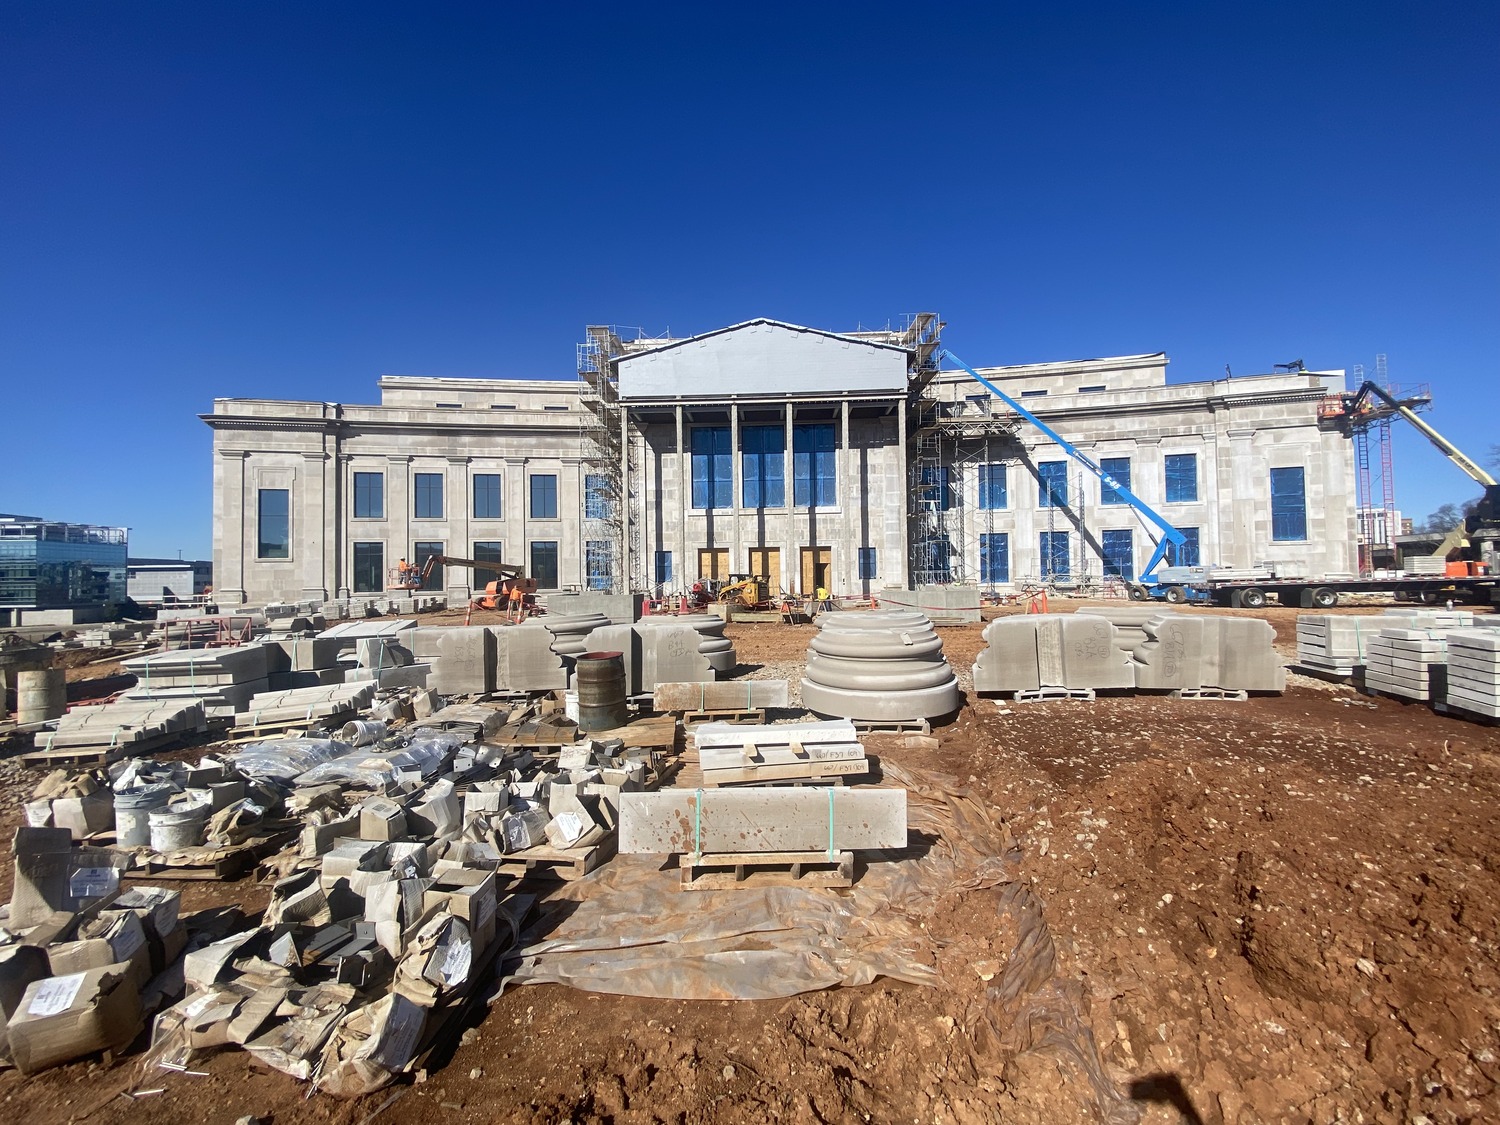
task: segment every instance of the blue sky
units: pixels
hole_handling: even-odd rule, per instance
[[[133,527],[132,553],[207,556],[211,539],[210,432],[198,419],[217,395],[375,402],[380,373],[568,378],[585,324],[613,323],[684,335],[763,315],[838,330],[940,311],[949,347],[976,366],[1166,350],[1175,380],[1267,371],[1278,361],[1347,368],[1386,352],[1393,381],[1431,383],[1434,424],[1475,456],[1500,440],[1500,4],[1046,3],[971,6],[381,4],[12,1],[0,8],[0,383],[8,409],[0,509]],[[1416,515],[1478,491],[1413,432],[1397,432],[1398,501]]]

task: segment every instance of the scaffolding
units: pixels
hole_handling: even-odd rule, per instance
[[[586,566],[585,585],[612,594],[638,587],[635,574],[622,573],[627,536],[635,536],[639,523],[630,510],[631,499],[628,478],[631,467],[624,456],[629,450],[624,423],[624,411],[616,384],[615,360],[627,351],[619,329],[613,326],[589,325],[583,342],[577,345],[577,367],[580,384],[580,457],[585,476],[581,536],[585,546]],[[638,552],[632,548],[628,555],[635,561]]]

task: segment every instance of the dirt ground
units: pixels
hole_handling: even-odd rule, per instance
[[[128,1102],[118,1092],[139,1087],[134,1059],[74,1064],[28,1079],[0,1073],[0,1099],[33,1125],[79,1120],[110,1122],[363,1121],[734,1122],[1476,1122],[1500,1119],[1500,874],[1493,846],[1500,820],[1500,731],[1296,676],[1286,695],[1236,703],[1190,702],[1139,696],[1018,707],[972,698],[928,750],[878,736],[869,745],[884,760],[947,773],[1001,817],[1015,846],[1008,887],[943,893],[922,918],[938,949],[938,988],[888,982],[755,1003],[651,1001],[540,985],[508,989],[429,1077],[351,1102],[304,1097],[301,1086],[232,1052],[204,1059],[198,1075],[158,1072],[145,1086],[163,1091]],[[1066,1038],[976,1018],[976,999],[1021,941],[1048,944],[1050,1026],[1073,1029]],[[742,664],[766,670],[800,663],[812,627],[730,625]],[[188,884],[184,907],[264,903],[263,887]],[[8,835],[30,779],[1,762],[0,826]],[[942,629],[948,658],[965,672],[982,644],[979,627]],[[1288,656],[1297,610],[1265,609]],[[1016,895],[1035,913],[1035,929],[1015,931]]]

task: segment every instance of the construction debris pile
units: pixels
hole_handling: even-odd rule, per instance
[[[29,823],[16,837],[16,894],[3,919],[4,998],[13,1059],[27,1073],[129,1042],[154,1012],[153,1057],[165,1066],[182,1066],[195,1050],[234,1045],[319,1088],[351,1096],[383,1085],[427,1048],[498,953],[512,945],[532,896],[514,893],[521,879],[536,872],[576,879],[613,855],[623,796],[658,782],[659,756],[650,749],[585,738],[542,755],[514,743],[487,742],[535,708],[458,707],[432,716],[455,730],[416,726],[395,734],[380,720],[352,720],[334,737],[263,740],[193,764],[121,759],[104,771],[49,774],[25,808]],[[176,892],[119,888],[122,875],[192,869],[223,877],[242,873],[257,861],[275,882],[270,909],[254,925],[236,914],[184,929],[176,917]],[[548,727],[572,738],[572,726],[553,712]]]
[[[1188,616],[1134,607],[1081,610],[1073,614],[1043,614],[997,618],[982,634],[987,646],[978,656],[972,672],[977,693],[1010,693],[1019,703],[1069,698],[1091,700],[1097,690],[1167,691],[1179,698],[1245,698],[1249,692],[1282,692],[1285,687],[1285,669],[1273,646],[1274,629],[1262,619],[1222,616]]]

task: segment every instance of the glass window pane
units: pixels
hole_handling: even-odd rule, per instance
[[[671,584],[672,579],[672,553],[668,551],[656,551],[655,556],[655,583],[659,585]]]
[[[980,578],[982,583],[1005,583],[1010,581],[1009,552],[1009,533],[982,533],[980,537]]]
[[[538,541],[530,544],[530,568],[529,577],[535,580],[540,589],[555,589],[559,586],[558,557],[558,544],[554,541]]]
[[[1067,462],[1044,462],[1037,465],[1039,484],[1039,507],[1068,507],[1068,494]]]
[[[535,474],[530,477],[530,518],[553,519],[558,517],[558,503],[557,476],[553,474]]]
[[[1184,543],[1180,546],[1169,545],[1166,557],[1169,565],[1178,566],[1201,566],[1199,545],[1200,541],[1200,529],[1196,527],[1176,529],[1184,536]]]
[[[357,472],[353,474],[354,488],[354,518],[383,518],[383,484],[384,474],[379,472]]]
[[[358,593],[381,592],[385,587],[384,560],[384,545],[379,542],[354,542],[353,547],[353,590]]]
[[[443,489],[444,475],[440,473],[415,473],[414,478],[414,518],[423,519],[443,519]]]
[[[473,517],[481,519],[502,519],[502,478],[500,474],[475,474],[473,481]]]
[[[289,489],[259,489],[258,494],[257,517],[257,557],[263,559],[288,559],[290,555],[290,538]]]
[[[1008,505],[1007,467],[1002,463],[988,463],[979,465],[979,492],[978,501],[980,509],[991,510],[1005,509]]]
[[[858,557],[858,576],[862,581],[877,578],[876,549],[872,547],[860,547]]]
[[[1273,468],[1270,473],[1272,521],[1272,541],[1301,541],[1307,538],[1305,498],[1305,476],[1303,467]]]
[[[1120,487],[1129,490],[1131,486],[1131,463],[1128,457],[1101,458],[1099,464],[1104,473],[1115,480]],[[1128,503],[1117,490],[1101,480],[1101,505],[1120,505]]]
[[[613,509],[611,480],[606,474],[588,473],[585,477],[585,518],[592,519],[607,520],[611,518]]]
[[[1040,550],[1041,578],[1068,578],[1071,572],[1070,557],[1069,533],[1064,531],[1040,532]]]
[[[498,541],[474,541],[470,558],[478,562],[503,562],[502,543]],[[499,572],[477,567],[472,569],[471,579],[473,591],[483,591],[488,584],[500,581],[501,577]]]
[[[585,571],[586,587],[591,590],[607,591],[613,587],[613,557],[612,546],[609,541],[590,540],[585,545]]]
[[[1197,454],[1170,454],[1165,457],[1165,502],[1196,502],[1198,498],[1197,467]]]
[[[444,543],[440,541],[418,541],[413,544],[413,552],[408,561],[420,573],[426,565],[428,558],[444,554]],[[430,572],[423,581],[421,588],[425,590],[441,590],[444,586],[444,563],[435,563]]]
[[[1128,582],[1133,582],[1135,578],[1133,541],[1133,534],[1130,529],[1102,531],[1101,541],[1104,575],[1118,577]]]

